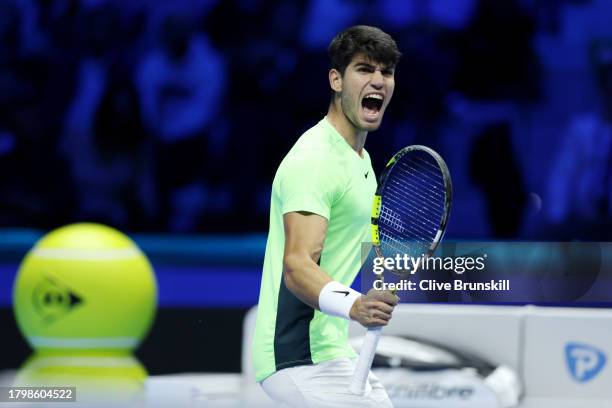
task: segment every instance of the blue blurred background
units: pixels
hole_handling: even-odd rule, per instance
[[[326,0],[165,0],[1,0],[0,5],[0,289],[0,323],[7,348],[25,350],[10,314],[11,287],[19,260],[42,233],[70,222],[91,221],[107,224],[132,235],[153,260],[160,287],[159,322],[139,353],[151,372],[200,370],[237,371],[238,357],[224,364],[181,344],[156,342],[166,331],[183,332],[203,349],[240,347],[240,321],[247,307],[256,303],[268,220],[270,187],[277,165],[299,135],[325,115],[329,98],[326,46],[337,32],[353,24],[375,24],[394,37],[404,55],[396,72],[396,91],[380,130],[370,135],[366,145],[377,172],[397,149],[409,144],[426,144],[438,150],[448,163],[454,182],[454,201],[447,239],[491,240],[610,241],[612,219],[612,3],[602,0],[390,0],[368,1]],[[237,340],[219,345],[205,335],[218,324]],[[22,354],[9,352],[0,361],[4,367],[16,366]],[[239,284],[232,293],[218,293],[219,281]],[[169,346],[185,357],[154,357]]]

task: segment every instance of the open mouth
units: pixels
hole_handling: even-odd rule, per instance
[[[380,111],[382,107],[384,99],[382,95],[378,94],[369,94],[364,96],[361,102],[363,109],[367,116],[376,116]]]

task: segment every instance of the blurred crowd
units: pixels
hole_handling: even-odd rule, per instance
[[[433,146],[452,162],[455,154],[469,159],[467,181],[482,195],[488,219],[485,237],[520,238],[529,195],[507,120],[490,120],[479,126],[466,151],[456,151],[444,133],[461,104],[455,101],[506,101],[528,107],[541,99],[541,66],[532,44],[536,30],[556,31],[556,17],[565,0],[543,2],[475,0],[440,1],[254,0],[200,1],[92,0],[4,0],[0,2],[0,226],[49,228],[75,221],[97,221],[130,231],[193,232],[237,232],[266,230],[271,180],[280,160],[298,136],[325,114],[329,98],[326,47],[334,34],[350,25],[364,23],[380,26],[396,38],[404,55],[397,72],[396,95],[381,129],[367,145],[377,170],[394,150],[412,142]],[[562,224],[579,213],[573,212],[567,182],[584,168],[573,162],[576,142],[569,139],[558,165],[568,176],[547,184],[560,205],[551,210],[551,223]],[[603,152],[598,137],[610,144],[609,136],[594,136],[592,147],[603,157],[591,181],[598,186],[596,211],[609,218],[610,148]],[[589,160],[590,149],[586,146],[580,160]]]

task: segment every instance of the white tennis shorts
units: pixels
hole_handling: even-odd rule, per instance
[[[261,384],[267,395],[284,407],[302,407],[306,408],[333,407],[345,407],[349,408],[366,407],[386,408],[393,406],[385,390],[379,380],[370,372],[365,396],[361,396],[350,393],[349,387],[355,368],[355,362],[348,358],[340,358],[312,365],[305,365],[287,368],[278,371],[264,380]]]

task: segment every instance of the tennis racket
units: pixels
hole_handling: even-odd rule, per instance
[[[449,171],[443,159],[432,149],[419,145],[414,145],[403,148],[391,158],[380,177],[373,204],[371,226],[373,245],[376,256],[394,258],[396,254],[427,258],[432,255],[441,240],[445,230],[450,211],[452,188]],[[365,393],[367,380],[383,326],[368,328],[350,386],[350,391],[361,396]],[[416,271],[394,269],[390,271],[400,277],[410,275]],[[381,273],[379,280],[384,279]]]

